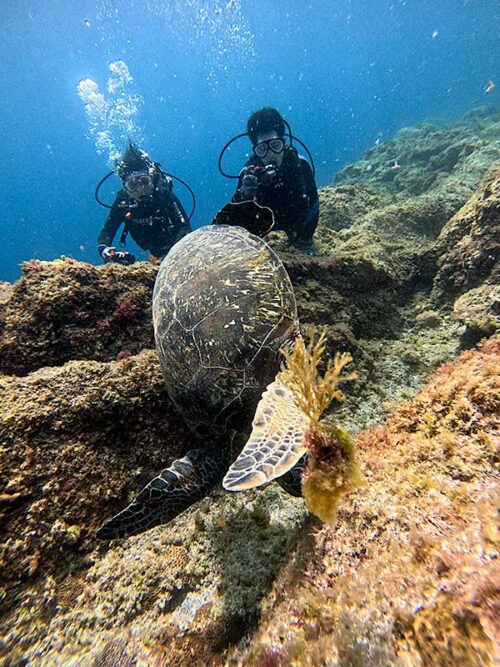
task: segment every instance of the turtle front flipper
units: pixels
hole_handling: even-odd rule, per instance
[[[157,525],[167,523],[204,496],[221,480],[228,467],[227,457],[223,452],[192,450],[182,458],[173,462],[170,467],[164,470],[156,477],[150,481],[130,505],[118,514],[104,523],[95,536],[101,539],[114,539],[131,536],[140,533]]]
[[[311,428],[311,420],[297,405],[292,393],[278,378],[266,388],[258,405],[255,417],[252,424],[252,431],[249,439],[236,461],[232,464],[223,481],[224,488],[230,491],[239,491],[259,486],[283,475],[296,465],[306,451],[306,441]]]

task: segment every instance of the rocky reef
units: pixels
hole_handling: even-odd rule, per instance
[[[432,298],[439,303],[454,301],[453,310],[454,318],[467,328],[463,333],[463,341],[465,345],[473,345],[484,336],[489,336],[498,331],[500,314],[500,271],[498,259],[500,255],[500,165],[496,164],[486,175],[483,187],[479,188],[467,203],[447,222],[438,238],[433,252],[437,260],[437,271],[433,284]]]
[[[371,259],[396,278],[403,293],[428,286],[435,274],[436,255],[432,252],[435,241],[448,221],[470,198],[492,164],[498,160],[498,149],[500,138],[500,114],[497,108],[482,108],[473,111],[452,124],[425,124],[400,130],[393,139],[370,148],[360,161],[343,169],[336,177],[334,186],[321,190],[321,205],[322,210],[320,248],[338,257],[358,255]]]
[[[325,528],[306,511],[302,500],[289,497],[275,485],[235,495],[217,491],[168,525],[111,545],[95,541],[95,529],[130,499],[150,477],[190,446],[190,437],[165,392],[153,343],[151,296],[157,268],[154,264],[93,266],[67,259],[24,263],[20,281],[0,284],[0,567],[1,661],[7,665],[256,665],[492,665],[498,630],[498,593],[494,571],[499,543],[493,529],[495,444],[498,440],[499,299],[500,177],[498,158],[500,111],[480,108],[456,122],[406,128],[339,173],[333,185],[322,189],[317,259],[291,252],[280,233],[269,240],[282,257],[294,285],[303,331],[308,338],[326,329],[329,351],[350,351],[359,379],[345,388],[346,401],[331,407],[328,417],[347,428],[355,438],[364,484],[341,503],[335,528]]]
[[[45,366],[61,365],[70,360],[85,359],[108,361],[154,347],[150,312],[152,293],[157,267],[147,262],[136,264],[124,272],[121,266],[112,264],[99,268],[67,258],[50,262],[32,260],[22,264],[22,276],[9,291],[6,287],[0,294],[0,372],[7,374],[24,375]]]
[[[233,652],[227,664],[251,666],[272,665],[442,665],[493,665],[499,638],[498,615],[498,536],[496,530],[498,436],[500,405],[499,379],[500,341],[491,340],[435,372],[412,401],[397,408],[381,426],[358,434],[359,457],[365,480],[364,487],[356,492],[342,506],[335,529],[322,528],[315,534],[313,551],[301,580],[284,569],[266,602],[267,609],[247,649]]]
[[[491,106],[474,109],[454,121],[426,123],[404,128],[397,132],[394,138],[375,145],[364,154],[361,160],[342,169],[335,177],[335,183],[373,185],[386,193],[410,197],[430,193],[448,195],[449,204],[468,197],[491,163],[498,159],[498,140],[500,116],[498,108]]]

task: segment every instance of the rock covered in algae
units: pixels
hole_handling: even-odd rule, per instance
[[[4,283],[0,295],[0,373],[24,375],[43,366],[60,365],[72,359],[112,360],[154,346],[151,313],[151,298],[157,267],[144,261],[128,268],[113,264],[98,267],[66,259],[52,262],[30,261],[23,264],[23,277],[12,285]],[[326,324],[332,326],[331,336],[346,348],[356,352],[355,337],[380,334],[387,330],[389,315],[393,314],[394,280],[368,261],[322,259],[319,263],[290,253],[283,256],[297,294],[300,319],[305,324]],[[378,323],[385,320],[386,324],[381,328]],[[397,326],[397,319],[391,326]]]
[[[412,402],[399,406],[382,426],[357,436],[357,445],[366,485],[346,500],[339,511],[336,527],[321,529],[303,577],[289,574],[277,582],[269,599],[267,611],[248,648],[234,651],[226,664],[249,667],[265,665],[353,665],[371,667],[411,665],[433,666],[492,665],[498,657],[499,622],[498,611],[499,542],[495,524],[497,484],[495,465],[498,454],[500,341],[491,339],[476,350],[466,352],[454,363],[446,364],[433,375]]]
[[[366,151],[361,160],[344,168],[336,175],[335,182],[343,184],[361,183],[379,187],[383,192],[417,196],[434,189],[445,187],[450,191],[469,190],[466,199],[491,163],[498,159],[497,143],[500,135],[500,109],[486,106],[471,111],[455,121],[427,122],[399,130],[393,138],[379,143]]]
[[[2,611],[7,614],[27,608],[51,578],[59,580],[88,566],[89,555],[95,547],[94,533],[104,518],[127,502],[128,496],[160,470],[166,460],[179,454],[187,437],[183,424],[173,409],[167,396],[155,351],[145,351],[136,356],[116,362],[73,361],[63,366],[39,370],[24,378],[0,376],[0,460],[0,495]]]
[[[438,271],[434,279],[433,297],[440,302],[451,301],[459,295],[486,282],[497,283],[500,277],[499,259],[500,255],[500,162],[491,168],[474,194],[467,202],[445,225],[436,243],[436,250]]]
[[[487,664],[493,654],[496,623],[493,576],[497,546],[493,530],[495,433],[498,429],[498,373],[500,342],[492,340],[436,372],[414,401],[399,408],[382,427],[365,433],[358,440],[365,483],[340,509],[336,526],[312,534],[300,500],[291,499],[276,487],[234,495],[219,492],[169,525],[92,553],[86,564],[76,564],[62,575],[54,571],[25,588],[21,605],[4,617],[3,651],[10,659],[43,664],[124,665],[316,665]],[[64,534],[64,525],[55,521],[55,535]],[[229,648],[246,636],[242,649]]]
[[[154,347],[151,313],[151,298],[157,267],[145,261],[129,267],[112,264],[98,267],[66,258],[49,262],[34,260],[23,263],[21,279],[16,282],[5,299],[0,296],[0,373],[23,375],[44,366],[60,365],[71,359],[113,360],[120,354],[135,354],[141,350]]]
[[[497,145],[500,140],[500,112],[494,108],[480,108],[466,115],[454,123],[426,124],[401,130],[391,139],[369,149],[362,159],[339,172],[332,187],[322,188],[320,192],[320,220],[316,238],[320,252],[338,257],[360,258],[372,262],[392,276],[403,295],[431,284],[436,271],[434,243],[447,221],[467,202],[490,166],[498,157]]]
[[[291,279],[297,299],[299,318],[302,325],[331,326],[348,341],[350,336],[352,342],[360,338],[385,336],[389,330],[396,331],[400,322],[398,315],[394,308],[397,284],[393,276],[376,263],[361,257],[323,257],[312,259],[306,256],[284,252],[281,256]]]
[[[172,523],[110,547],[93,541],[95,526],[122,507],[142,485],[191,442],[180,420],[172,413],[153,351],[130,356],[153,343],[149,300],[157,268],[150,265],[94,267],[66,260],[27,263],[24,277],[14,285],[0,284],[0,364],[4,372],[23,375],[45,365],[86,358],[24,377],[1,377],[1,490],[2,552],[2,635],[0,658],[11,664],[111,665],[278,664],[433,665],[449,659],[441,641],[429,642],[429,636],[451,638],[449,654],[466,665],[473,642],[482,660],[491,646],[491,568],[490,477],[486,462],[492,427],[485,386],[494,395],[483,368],[497,354],[491,342],[441,374],[437,375],[414,403],[396,412],[383,428],[360,438],[366,484],[340,511],[336,529],[312,535],[302,500],[292,500],[275,487],[239,495],[216,493]],[[282,236],[271,235],[292,277],[306,338],[327,324],[328,350],[351,350],[360,377],[332,417],[353,431],[380,418],[394,403],[414,395],[424,374],[456,352],[459,324],[483,323],[495,309],[494,274],[456,299],[453,311],[428,299],[437,266],[434,243],[446,222],[467,202],[495,156],[499,113],[478,110],[455,125],[410,129],[378,147],[333,186],[320,191],[322,207],[316,243],[325,257],[308,258],[289,251]],[[250,651],[226,652],[240,640]],[[410,149],[404,165],[398,149]]]
[[[85,570],[76,571],[61,579],[53,578],[50,605],[32,591],[28,604],[39,617],[36,626],[31,618],[17,616],[9,625],[4,637],[10,656],[17,655],[28,661],[39,659],[42,664],[100,665],[114,667],[119,659],[128,659],[136,665],[224,665],[224,651],[252,629],[260,613],[261,600],[269,590],[286,554],[294,548],[308,521],[302,501],[288,497],[274,485],[261,493],[226,494],[219,492],[171,523],[92,554],[93,563]]]
[[[465,330],[462,335],[462,345],[466,348],[472,347],[482,338],[492,336],[500,330],[500,283],[494,284],[485,284],[470,290],[458,298],[453,305],[453,315],[456,320],[465,326]]]

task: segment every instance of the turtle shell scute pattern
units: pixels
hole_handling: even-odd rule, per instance
[[[241,430],[242,423],[250,423],[263,390],[273,379],[279,368],[279,351],[283,344],[295,336],[298,329],[296,303],[290,279],[280,259],[264,241],[241,228],[224,226],[211,226],[198,229],[179,241],[161,264],[155,286],[153,300],[153,315],[156,343],[163,374],[169,394],[190,426],[201,435],[230,428]]]

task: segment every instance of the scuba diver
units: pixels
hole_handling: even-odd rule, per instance
[[[113,170],[102,179],[96,189],[96,201],[111,210],[98,237],[98,251],[104,262],[114,262],[126,265],[134,263],[135,259],[133,254],[116,248],[112,243],[120,225],[124,225],[120,240],[120,247],[125,248],[128,233],[141,249],[148,250],[154,256],[160,259],[166,256],[174,244],[191,230],[190,219],[194,211],[195,200],[192,191],[181,179],[177,179],[188,187],[193,197],[193,209],[189,217],[179,199],[173,193],[172,179],[162,170],[159,163],[152,162],[148,155],[130,140],[128,147],[116,165],[115,169],[122,182],[123,188],[118,193],[112,206],[106,204],[99,199],[99,190],[104,181],[115,172]]]
[[[290,127],[276,109],[267,107],[255,112],[248,119],[247,132],[236,136],[225,145],[219,157],[219,169],[224,176],[236,178],[222,171],[221,164],[222,156],[228,145],[240,137],[248,135],[252,143],[253,153],[239,174],[237,188],[232,199],[233,204],[251,201],[272,211],[274,218],[273,230],[282,230],[286,232],[291,245],[301,252],[314,257],[317,253],[313,240],[313,236],[319,219],[319,199],[313,170],[307,161],[301,156],[293,145],[293,139],[302,144],[312,159],[306,146],[292,135]],[[233,213],[228,212],[232,205],[227,205],[223,211],[225,218],[219,220],[227,224],[231,215],[234,224],[238,224],[239,211],[233,206]],[[290,144],[286,145],[285,136],[290,137]]]

